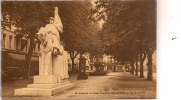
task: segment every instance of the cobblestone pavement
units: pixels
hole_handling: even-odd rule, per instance
[[[73,98],[73,99],[78,98],[98,98],[102,99],[107,98],[116,98],[114,99],[121,98],[129,98],[131,99],[136,98],[134,99],[143,98],[148,98],[152,99],[156,98],[156,82],[154,81],[148,81],[144,78],[139,78],[139,76],[137,76],[133,75],[128,72],[111,72],[104,76],[88,76],[88,79],[86,80],[77,80],[77,74],[71,74],[69,79],[71,83],[75,83],[75,88],[68,90],[65,91],[61,93],[57,94],[53,96],[47,97],[46,98],[58,99]],[[2,85],[2,96],[6,98],[19,98],[17,99],[24,98],[42,98],[40,97],[19,97],[13,96],[14,92],[14,89],[24,87],[32,82],[32,79],[28,79],[30,80],[24,80],[24,82],[16,82]]]

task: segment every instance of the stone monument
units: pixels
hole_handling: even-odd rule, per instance
[[[55,13],[54,18],[52,17],[49,18],[49,22],[51,22],[44,27],[41,27],[38,33],[37,34],[38,38],[40,41],[41,42],[39,54],[39,75],[33,77],[33,84],[29,84],[26,88],[16,89],[15,91],[15,95],[19,95],[38,96],[49,96],[54,95],[67,89],[72,88],[74,87],[74,83],[70,83],[70,81],[68,81],[69,76],[68,73],[68,53],[64,50],[63,46],[60,41],[60,38],[59,33],[62,33],[63,31],[63,26],[60,18],[58,14],[58,9],[59,8],[55,7]]]
[[[86,62],[87,58],[86,60],[82,55],[79,59],[79,73],[77,78],[78,80],[82,79],[86,80],[84,79],[88,79],[88,75],[86,73]]]

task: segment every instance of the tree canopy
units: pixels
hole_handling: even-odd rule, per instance
[[[30,47],[28,51],[28,57],[27,61],[26,66],[29,66],[35,43],[34,44],[35,35],[40,27],[44,27],[48,22],[48,18],[54,16],[54,6],[58,7],[59,11],[59,15],[62,21],[63,27],[63,34],[59,34],[64,47],[66,51],[68,51],[73,59],[80,53],[90,52],[92,48],[93,45],[95,45],[94,39],[96,35],[95,36],[95,32],[99,29],[98,25],[97,25],[88,19],[88,15],[90,14],[90,10],[92,7],[91,1],[37,1],[3,1],[2,4],[2,26],[5,27],[9,27],[13,26],[17,27],[19,35],[20,36],[25,36],[30,39]],[[26,73],[28,73],[28,69],[26,69]]]
[[[96,1],[95,2],[96,6],[92,10],[92,14],[89,18],[95,21],[97,21],[103,19],[105,22],[99,35],[100,35],[102,42],[103,44],[104,42],[105,53],[113,55],[118,59],[132,60],[134,54],[138,54],[138,52],[134,52],[134,51],[138,51],[142,47],[143,51],[147,51],[147,49],[152,49],[150,48],[156,49],[156,9],[155,11],[156,4],[154,0],[140,1],[123,1],[103,0],[98,0]]]
[[[135,60],[137,62],[139,56],[140,66],[140,77],[144,77],[143,74],[143,63],[147,55],[148,61],[148,79],[152,81],[152,55],[154,51],[156,48],[156,1],[154,0],[144,0],[134,1],[126,0],[120,1],[114,0],[116,1],[110,0],[98,0],[96,1],[95,2],[96,6],[92,9],[92,13],[89,17],[90,19],[94,21],[98,21],[103,19],[105,22],[100,33],[100,36],[103,44],[104,50],[105,53],[108,54],[113,55],[116,60],[120,61],[124,64],[125,62],[130,61],[132,65],[132,72],[134,75],[134,64]],[[137,70],[137,65],[136,68]]]

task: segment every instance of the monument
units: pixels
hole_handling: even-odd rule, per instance
[[[84,79],[88,79],[88,75],[86,73],[86,62],[87,58],[86,60],[82,55],[79,59],[79,73],[77,78],[78,80],[82,79],[86,80]]]
[[[39,41],[40,39],[41,45],[40,43],[39,60],[39,75],[33,77],[33,84],[29,84],[26,88],[16,89],[15,91],[15,95],[19,95],[38,96],[49,96],[54,95],[67,89],[73,88],[74,87],[74,83],[70,83],[70,81],[68,81],[69,76],[68,73],[68,60],[67,56],[68,54],[64,49],[63,45],[61,44],[60,39],[59,33],[62,33],[63,31],[63,26],[60,18],[58,14],[58,9],[59,8],[55,7],[55,12],[54,18],[52,17],[49,18],[49,22],[51,22],[44,27],[41,27],[38,33],[37,34]]]

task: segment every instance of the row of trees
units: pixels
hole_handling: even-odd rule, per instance
[[[74,70],[74,61],[75,57],[79,54],[82,54],[88,52],[92,52],[97,51],[92,47],[96,47],[96,41],[93,40],[98,36],[95,34],[99,29],[99,25],[96,23],[94,23],[86,17],[90,14],[90,10],[92,7],[92,5],[90,1],[63,1],[59,2],[55,1],[48,2],[48,1],[44,2],[40,1],[25,1],[3,1],[2,4],[2,28],[14,26],[17,28],[16,33],[18,34],[15,36],[20,38],[23,36],[30,40],[30,46],[27,55],[26,64],[24,67],[25,69],[24,78],[28,78],[29,76],[30,66],[31,62],[31,58],[35,44],[34,40],[36,37],[36,32],[37,34],[39,28],[45,26],[48,22],[48,18],[54,16],[54,8],[55,6],[59,8],[59,14],[63,24],[63,34],[60,34],[61,41],[63,44],[66,51],[68,51],[72,60],[72,67]],[[26,42],[25,41],[24,46],[28,43]]]
[[[98,1],[95,1],[96,6],[91,10],[92,14],[88,17],[92,20],[96,22],[97,21],[104,20],[104,23],[102,27],[102,30],[99,31],[99,35],[104,53],[114,56],[115,59],[119,61],[126,62],[131,62],[133,68],[131,69],[134,69],[134,64],[136,61],[136,75],[138,75],[138,66],[137,62],[140,61],[140,77],[144,77],[143,74],[143,63],[147,55],[148,61],[148,74],[147,78],[148,80],[152,80],[152,55],[154,51],[155,49],[156,51],[156,1],[154,0],[148,0],[142,1],[144,0],[134,1],[130,0],[126,1],[100,0],[96,0]],[[134,74],[134,70],[132,70],[133,75]]]
[[[132,67],[134,67],[134,62],[136,62],[136,75],[138,75],[138,67],[137,62],[140,61],[140,77],[144,77],[143,74],[143,63],[147,55],[148,61],[148,79],[152,81],[152,55],[156,47],[156,3],[154,0],[140,1],[127,1],[99,0],[95,1],[96,6],[92,10],[91,8],[93,7],[90,1],[70,1],[72,2],[64,1],[58,2],[54,1],[40,2],[41,1],[35,2],[31,1],[27,2],[19,1],[14,2],[2,1],[2,27],[9,27],[13,26],[17,27],[18,31],[17,37],[21,38],[23,36],[30,40],[30,47],[28,51],[24,78],[28,78],[29,74],[31,57],[35,43],[34,44],[35,35],[40,27],[44,26],[48,23],[47,20],[50,17],[54,15],[54,8],[56,5],[59,9],[59,14],[63,24],[63,34],[60,34],[61,39],[63,44],[66,51],[68,51],[72,60],[72,68],[74,71],[74,61],[75,57],[79,54],[81,55],[88,52],[93,56],[100,56],[102,53],[102,51],[107,54],[114,56],[115,59],[119,61],[125,62],[129,61],[132,62]],[[97,22],[101,20],[105,20],[104,21],[101,31]],[[23,44],[26,45],[27,41]],[[133,69],[131,73],[134,73]]]

